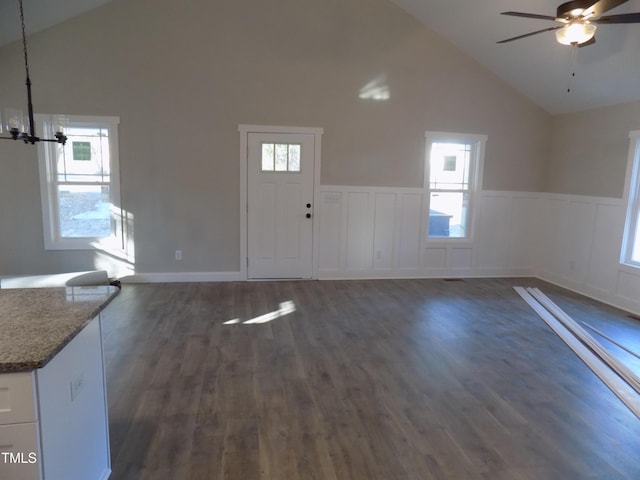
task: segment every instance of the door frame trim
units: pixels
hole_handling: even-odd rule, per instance
[[[240,124],[238,128],[240,135],[240,235],[240,278],[248,281],[248,270],[247,266],[248,256],[248,238],[247,234],[248,226],[247,202],[248,198],[248,134],[253,133],[278,134],[308,134],[314,136],[314,165],[312,231],[312,279],[318,279],[318,241],[319,235],[316,217],[318,204],[321,169],[321,140],[324,128],[312,127],[278,126]]]

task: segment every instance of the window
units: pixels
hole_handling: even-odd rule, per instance
[[[621,257],[621,263],[631,266],[640,268],[640,131],[633,131],[630,135],[630,146],[629,161],[627,177],[627,193],[628,203]]]
[[[300,158],[301,158],[301,144],[262,143],[261,166],[261,171],[266,172],[272,171],[281,172],[292,172],[299,173],[301,170]]]
[[[471,235],[473,197],[478,188],[481,172],[481,167],[486,136],[436,132],[427,132],[427,156],[425,168],[425,188],[428,192],[427,237],[431,239],[444,238],[470,239]]]
[[[45,249],[86,249],[101,248],[122,249],[123,245],[119,195],[117,127],[120,119],[113,117],[92,117],[68,116],[69,124],[65,132],[68,138],[64,146],[56,143],[40,142],[38,148],[41,182]],[[37,115],[37,123],[41,132],[51,131],[51,115]]]

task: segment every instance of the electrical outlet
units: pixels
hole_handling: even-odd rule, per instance
[[[176,250],[175,253],[175,260],[177,261],[181,261],[182,259],[182,250]]]

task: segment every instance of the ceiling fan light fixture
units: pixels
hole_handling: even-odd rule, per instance
[[[566,45],[579,45],[590,40],[594,37],[597,27],[595,24],[584,22],[575,22],[567,25],[556,31],[556,38],[559,43]]]

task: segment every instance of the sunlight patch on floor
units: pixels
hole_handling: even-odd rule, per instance
[[[295,303],[291,301],[286,301],[279,304],[279,309],[253,318],[242,322],[239,318],[237,318],[227,321],[222,324],[226,325],[241,324],[247,325],[254,324],[262,324],[270,322],[276,319],[296,311]]]

